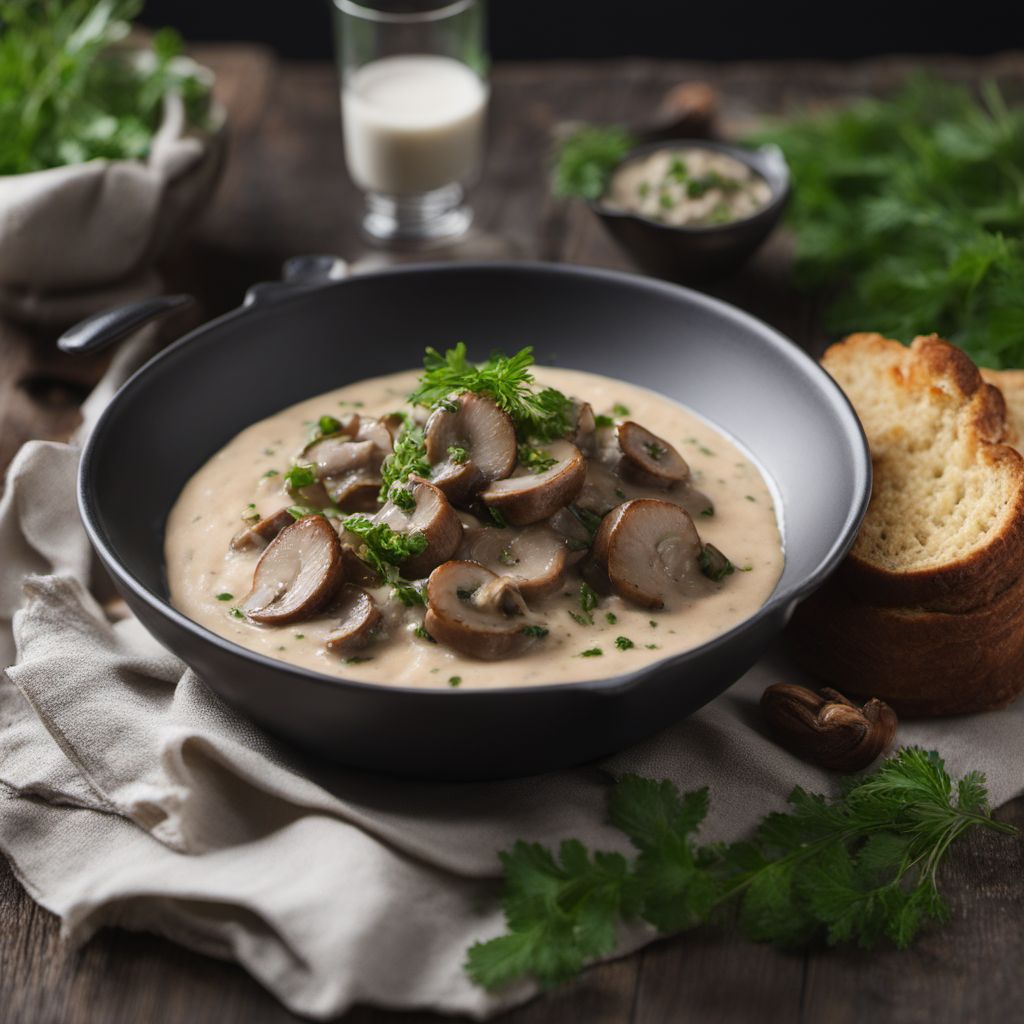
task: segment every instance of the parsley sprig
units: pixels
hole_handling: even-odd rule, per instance
[[[419,387],[408,398],[409,404],[432,407],[442,404],[450,395],[468,391],[489,396],[511,417],[521,438],[549,441],[566,434],[571,429],[573,404],[570,399],[554,388],[537,389],[535,379],[529,368],[533,365],[533,349],[527,346],[511,357],[496,353],[480,365],[471,364],[466,357],[466,346],[461,342],[443,354],[428,346],[424,359],[424,372],[419,379]]]
[[[407,559],[422,552],[427,546],[427,538],[421,533],[406,534],[397,532],[383,522],[376,523],[363,515],[351,515],[342,522],[345,529],[361,538],[363,542],[358,553],[360,558],[373,568],[403,604],[409,606],[426,604],[421,589],[401,576],[398,566]]]
[[[589,851],[576,839],[565,840],[556,854],[539,844],[520,842],[499,855],[505,872],[504,904],[508,933],[470,948],[466,968],[475,983],[491,989],[528,974],[548,985],[570,978],[589,961],[614,951],[618,921],[641,918],[666,934],[725,917],[726,908],[735,908],[740,929],[751,939],[793,947],[816,941],[870,948],[886,940],[904,949],[927,923],[944,921],[950,912],[938,888],[938,871],[952,844],[975,826],[1010,835],[1017,831],[989,815],[984,776],[973,771],[954,784],[937,753],[904,747],[871,774],[848,781],[839,799],[829,800],[796,787],[790,796],[790,811],[764,817],[751,839],[730,844],[697,845],[694,837],[710,806],[707,788],[680,794],[672,783],[625,775],[609,793],[609,820],[631,840],[636,856]]]
[[[556,195],[577,197],[595,201],[601,197],[615,168],[636,144],[636,138],[618,126],[584,125],[562,142],[558,154],[554,177],[553,188]]]

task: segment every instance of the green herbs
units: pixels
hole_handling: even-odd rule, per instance
[[[245,522],[251,524],[258,522],[261,519],[254,503],[248,503],[243,509],[240,518]]]
[[[452,395],[467,391],[488,396],[512,418],[522,440],[533,438],[543,442],[565,435],[572,428],[573,406],[569,398],[553,388],[534,389],[535,379],[528,369],[533,363],[532,347],[525,347],[513,356],[495,354],[478,366],[467,361],[465,344],[459,343],[455,348],[447,350],[443,355],[433,348],[427,348],[418,388],[408,399],[411,404],[432,407],[444,402]]]
[[[621,403],[615,403],[612,410],[616,417],[625,417],[630,415],[630,411],[628,407]]]
[[[508,524],[500,510],[492,507],[488,507],[487,510],[492,521],[495,526],[500,529],[504,529],[508,528]]]
[[[318,437],[324,437],[340,433],[342,429],[342,424],[337,418],[330,415],[321,415],[317,422],[316,429]]]
[[[712,581],[719,582],[734,572],[735,568],[731,562],[721,551],[711,544],[705,544],[698,556],[698,564],[703,574]]]
[[[578,840],[564,840],[556,854],[541,845],[521,842],[499,855],[505,872],[506,934],[470,948],[465,968],[475,983],[492,989],[529,974],[548,986],[573,976],[589,961],[614,952],[618,922],[641,918],[665,934],[724,918],[734,909],[741,929],[751,939],[792,947],[821,942],[871,948],[885,941],[906,948],[925,925],[947,919],[949,910],[938,888],[938,872],[952,843],[976,826],[1011,835],[1015,829],[990,818],[984,776],[972,772],[954,785],[938,755],[915,748],[903,748],[871,774],[847,782],[840,798],[831,801],[796,788],[790,795],[790,812],[767,815],[748,841],[698,846],[695,836],[710,807],[706,788],[680,794],[672,783],[625,775],[609,792],[609,817],[634,845],[636,856],[587,850]]]
[[[635,647],[634,642],[625,636],[618,636],[615,640],[615,645],[618,649],[623,651],[631,649]]]
[[[618,620],[616,614],[612,612],[608,612],[605,614],[605,618],[608,623],[613,625],[617,623]]]
[[[528,470],[533,473],[538,474],[545,472],[556,464],[557,460],[546,452],[527,443],[521,443],[518,447],[518,461]]]
[[[270,469],[265,472],[262,475],[263,478],[271,478],[280,475],[279,471],[276,469]]]
[[[351,515],[342,522],[346,530],[359,536],[363,542],[358,556],[373,568],[403,604],[410,606],[425,603],[422,591],[414,584],[402,578],[397,567],[401,562],[423,552],[428,544],[427,538],[422,534],[400,534],[385,523],[375,523],[363,515]]]
[[[569,614],[580,626],[592,626],[594,622],[592,613],[598,606],[599,598],[595,591],[585,581],[580,583],[579,594],[580,612],[569,610]]]
[[[586,658],[603,656],[602,648],[594,647],[583,651],[578,656]]]
[[[549,635],[549,630],[543,626],[537,625],[529,625],[522,628],[521,633],[526,636],[537,638],[543,638]]]
[[[216,600],[224,602],[233,600],[235,596],[231,593],[227,592],[223,592],[216,595]]]
[[[919,334],[938,332],[965,349],[979,364],[993,367],[1024,366],[1024,108],[1009,109],[993,83],[986,85],[979,103],[966,88],[920,77],[886,100],[863,100],[837,112],[778,125],[757,138],[779,144],[789,161],[795,185],[789,218],[797,234],[797,276],[803,286],[829,288],[833,299],[827,313],[827,325],[832,331],[875,330],[907,342]]]
[[[317,479],[315,466],[307,463],[296,463],[284,475],[284,481],[288,490],[294,492],[306,487],[315,484]]]
[[[465,447],[454,445],[450,445],[447,449],[447,453],[450,460],[456,464],[464,464],[468,458],[468,452]]]
[[[129,33],[128,21],[141,11],[142,0],[0,0],[0,174],[18,174],[95,159],[145,159],[161,118],[164,99],[171,92],[182,95],[190,125],[204,127],[209,107],[209,88],[176,61],[182,41],[172,30],[157,31],[145,60],[135,60],[130,53],[112,48]]]
[[[462,681],[462,676],[454,675],[448,678],[448,683],[450,687],[456,688],[460,685]]]
[[[645,442],[643,446],[651,459],[655,461],[660,461],[668,450],[654,442]]]
[[[392,496],[393,484],[405,482],[412,474],[428,480],[431,475],[431,466],[427,458],[423,430],[409,419],[405,419],[395,440],[393,451],[385,458],[380,470],[382,481],[378,499],[383,502]]]
[[[235,619],[244,620],[245,616],[243,612],[237,607],[233,607],[229,609],[228,614]]]
[[[414,511],[416,507],[416,501],[410,489],[399,486],[392,486],[389,497],[396,507],[408,513]]]
[[[594,418],[595,420],[595,427],[598,429],[614,427],[614,418],[605,414],[596,414]]]
[[[636,144],[636,138],[620,127],[584,126],[563,141],[559,149],[554,176],[553,188],[556,195],[594,200],[601,197],[615,168]]]
[[[430,643],[435,643],[437,642],[433,636],[426,630],[425,626],[421,624],[416,627],[413,631],[415,636]]]

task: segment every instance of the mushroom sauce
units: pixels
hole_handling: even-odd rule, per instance
[[[782,571],[783,554],[772,494],[749,456],[696,414],[649,390],[594,374],[537,366],[536,384],[575,397],[569,438],[517,447],[513,423],[486,395],[453,395],[432,412],[405,404],[419,376],[413,371],[362,381],[299,403],[242,431],[194,475],[169,513],[164,550],[172,603],[193,620],[235,643],[267,656],[320,672],[385,685],[480,688],[568,682],[614,676],[697,646],[739,623],[767,601]],[[392,485],[386,505],[379,505],[381,459],[394,445],[406,449],[395,410],[416,415],[420,462],[409,480]],[[400,546],[396,566],[368,555],[380,531]],[[358,509],[364,512],[350,531],[341,523]]]
[[[772,194],[767,182],[744,163],[727,154],[707,148],[658,148],[647,156],[627,161],[614,174],[602,203],[606,206],[639,214],[671,226],[705,227],[728,223],[752,216],[768,204]]]

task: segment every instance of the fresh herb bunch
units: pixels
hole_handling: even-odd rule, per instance
[[[406,534],[395,531],[385,523],[375,523],[364,515],[347,516],[343,523],[344,528],[363,539],[359,557],[373,568],[405,606],[421,605],[425,603],[422,591],[414,584],[402,578],[398,567],[401,562],[422,552],[427,546],[427,538],[421,533]]]
[[[797,234],[797,279],[806,286],[838,286],[826,317],[832,331],[876,330],[904,341],[934,330],[961,346],[980,364],[995,367],[1024,366],[1024,109],[1009,109],[994,83],[984,87],[980,103],[966,88],[919,77],[887,100],[863,100],[839,111],[777,125],[751,141],[778,143],[789,161],[795,183],[789,218]]]
[[[623,128],[616,126],[585,125],[578,129],[560,144],[556,163],[553,187],[556,195],[593,200],[599,199],[605,190],[612,171],[635,146],[637,139]]]
[[[548,986],[573,976],[590,960],[613,952],[618,921],[641,918],[666,934],[724,917],[731,908],[748,938],[793,947],[822,940],[831,945],[850,942],[869,949],[885,939],[904,949],[926,923],[945,920],[949,910],[938,889],[937,874],[951,844],[974,826],[1014,835],[1017,830],[990,817],[984,777],[973,771],[954,785],[937,753],[905,747],[869,775],[847,781],[841,797],[831,801],[796,788],[790,796],[791,811],[767,815],[749,841],[699,846],[694,837],[710,806],[706,788],[680,795],[673,783],[626,775],[610,791],[608,815],[638,851],[632,860],[618,853],[590,852],[576,839],[562,842],[557,856],[542,845],[519,842],[500,856],[505,872],[504,904],[508,933],[470,948],[466,968],[474,982],[490,989],[529,974]]]
[[[405,482],[413,474],[427,479],[431,476],[432,468],[427,457],[423,430],[407,417],[403,422],[395,441],[392,452],[385,458],[380,470],[382,481],[378,499],[383,502],[392,496],[394,485]]]
[[[129,21],[141,11],[142,0],[0,0],[0,174],[17,174],[99,158],[134,159],[146,157],[160,120],[164,98],[169,92],[181,93],[191,125],[202,126],[208,115],[209,91],[197,77],[177,71],[173,60],[181,51],[181,37],[167,28],[154,35],[151,53],[139,59],[110,47],[128,35]]]
[[[571,427],[573,406],[571,400],[554,388],[535,389],[535,379],[529,369],[533,364],[533,349],[527,346],[511,357],[495,353],[484,364],[474,365],[467,360],[465,343],[460,343],[443,354],[428,346],[424,359],[424,372],[419,379],[419,387],[408,398],[409,403],[432,408],[441,404],[452,395],[467,391],[488,396],[511,417],[522,440],[549,441],[566,434]]]

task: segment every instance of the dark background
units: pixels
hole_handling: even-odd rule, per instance
[[[495,59],[581,58],[635,55],[684,58],[726,59],[803,57],[837,60],[891,53],[939,53],[984,54],[1024,45],[1024,20],[1018,0],[986,0],[970,3],[925,3],[892,0],[888,3],[772,0],[754,3],[737,0],[624,0],[618,3],[581,0],[491,0],[489,7],[490,50]],[[172,25],[190,40],[252,40],[267,43],[285,58],[327,58],[331,55],[330,0],[147,0],[142,21],[153,26]]]

